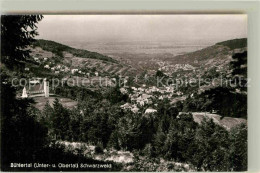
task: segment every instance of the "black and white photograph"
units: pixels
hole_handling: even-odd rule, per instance
[[[251,81],[248,77],[248,45],[248,14],[79,14],[54,14],[50,15],[32,14],[2,15],[1,21],[1,171],[16,172],[58,171],[147,172],[224,172],[248,171],[248,90]]]

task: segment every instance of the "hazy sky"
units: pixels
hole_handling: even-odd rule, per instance
[[[41,38],[61,42],[74,41],[154,41],[181,41],[186,42],[199,40],[214,41],[216,42],[236,38],[247,37],[247,15],[44,15],[43,20],[39,22],[38,27],[39,36],[36,38]]]

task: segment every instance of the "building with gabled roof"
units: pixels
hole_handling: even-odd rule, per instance
[[[49,83],[46,78],[43,81],[43,83],[37,83],[33,85],[25,86],[23,89],[22,96],[20,97],[24,98],[33,97],[37,95],[38,96],[50,97],[49,96]]]

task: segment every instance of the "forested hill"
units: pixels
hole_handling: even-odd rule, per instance
[[[232,56],[234,48],[235,49],[246,49],[247,45],[247,39],[245,38],[240,38],[242,39],[237,39],[229,40],[217,43],[216,44],[202,49],[197,51],[173,57],[164,58],[165,61],[169,61],[173,64],[189,64],[196,67],[201,66],[206,67],[204,66],[208,66],[210,67],[215,65],[219,66],[224,64],[227,62],[229,63],[230,58],[228,57]]]
[[[236,39],[224,41],[222,42],[216,43],[216,45],[221,45],[229,47],[231,50],[235,50],[234,49],[247,47],[247,38],[239,38],[241,39]]]
[[[51,52],[58,56],[63,57],[63,52],[67,52],[77,57],[85,58],[96,59],[110,62],[117,63],[117,61],[113,59],[112,58],[95,52],[91,52],[87,50],[73,48],[50,40],[39,39],[35,41],[32,46],[33,48],[38,47],[42,48],[43,50]]]

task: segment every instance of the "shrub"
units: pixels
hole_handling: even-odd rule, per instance
[[[103,147],[102,143],[98,143],[96,147],[95,148],[95,153],[98,154],[102,154],[103,152]]]

